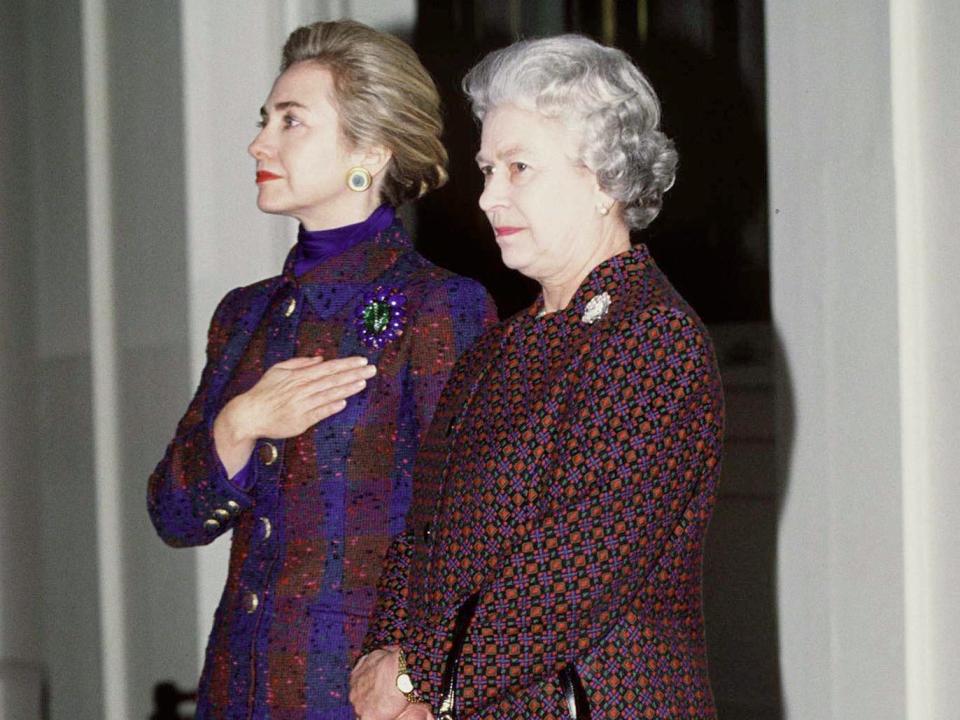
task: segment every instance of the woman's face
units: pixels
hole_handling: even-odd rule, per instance
[[[361,163],[365,155],[348,147],[341,134],[332,76],[328,69],[315,63],[301,62],[291,66],[277,78],[261,112],[261,130],[249,147],[249,152],[257,161],[258,208],[265,212],[295,217],[308,229],[320,229],[338,226],[351,221],[358,194],[347,188],[346,177],[350,168]]]
[[[587,265],[594,250],[592,241],[598,219],[597,205],[601,197],[594,173],[576,160],[578,156],[579,135],[560,122],[514,105],[500,105],[486,113],[483,124],[480,150],[476,158],[486,184],[478,202],[494,230],[504,264],[545,285],[564,281]]]

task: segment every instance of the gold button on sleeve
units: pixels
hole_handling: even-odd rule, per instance
[[[213,518],[210,518],[205,521],[203,526],[205,530],[209,531],[213,531],[218,529],[221,527],[221,523],[217,520]]]
[[[239,512],[240,508],[239,504],[232,500],[228,500],[225,504],[226,508],[230,513],[235,514]]]
[[[230,519],[231,515],[228,511],[222,508],[218,508],[213,511],[213,515],[216,519],[222,523]]]
[[[269,466],[273,464],[278,459],[278,451],[275,445],[269,442],[265,442],[260,447],[258,451],[260,460],[264,465]]]

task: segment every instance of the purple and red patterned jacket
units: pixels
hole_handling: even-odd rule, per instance
[[[486,334],[456,364],[418,458],[415,493],[406,531],[392,544],[381,582],[377,611],[363,649],[400,644],[420,693],[438,711],[443,671],[457,612],[474,593],[479,599],[460,657],[456,706],[460,719],[570,718],[559,674],[574,667],[593,718],[716,718],[707,672],[701,597],[702,545],[714,502],[721,452],[723,415],[722,389],[711,343],[700,320],[664,277],[642,244],[595,267],[565,310],[539,317],[542,301]]]
[[[454,361],[495,318],[492,302],[479,284],[436,267],[415,252],[400,223],[395,224],[296,278],[292,252],[281,275],[228,293],[216,310],[209,331],[206,365],[197,391],[148,487],[149,513],[160,536],[172,546],[200,545],[233,531],[229,573],[209,641],[197,709],[197,719],[352,718],[346,683],[374,606],[375,585],[390,538],[402,531],[411,497],[413,461]],[[292,440],[259,439],[250,469],[253,484],[246,492],[226,478],[210,436],[214,418],[229,399],[251,388],[269,366],[292,357],[318,355],[329,358],[364,354],[379,370],[363,392],[349,399],[345,409]]]

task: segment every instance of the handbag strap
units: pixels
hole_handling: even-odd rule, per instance
[[[591,720],[589,701],[575,665],[571,661],[558,673],[561,690],[564,696],[571,720]]]
[[[467,598],[458,610],[451,637],[451,646],[446,656],[441,683],[441,703],[436,720],[458,720],[456,709],[457,688],[459,677],[459,663],[468,630],[476,610],[479,599],[479,591]],[[590,705],[584,688],[574,662],[569,662],[558,674],[559,684],[565,700],[571,720],[591,720]]]
[[[455,705],[459,672],[459,661],[465,641],[468,629],[474,615],[479,598],[479,591],[469,597],[461,606],[457,614],[452,634],[452,645],[447,654],[441,684],[441,703],[438,714],[437,720],[457,720]]]

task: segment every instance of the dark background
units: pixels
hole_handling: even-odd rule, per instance
[[[688,0],[524,2],[457,0],[419,2],[419,17],[412,44],[439,84],[445,108],[445,142],[450,151],[452,183],[418,202],[418,244],[423,252],[442,265],[482,280],[493,294],[504,317],[529,304],[536,292],[535,284],[502,267],[487,221],[476,205],[483,184],[473,159],[478,143],[478,130],[459,86],[466,71],[485,54],[518,38],[577,31],[627,51],[651,80],[662,101],[664,131],[674,139],[681,159],[677,182],[665,197],[664,209],[653,225],[633,239],[647,243],[652,255],[707,323],[769,320],[765,135],[763,110],[762,1],[736,2],[729,0]]]

